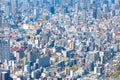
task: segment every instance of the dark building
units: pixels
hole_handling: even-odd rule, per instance
[[[114,4],[115,4],[115,0],[111,0],[111,3]]]
[[[9,74],[6,72],[2,72],[2,80],[8,80],[9,78]]]
[[[10,72],[7,70],[0,69],[0,80],[11,80],[10,76]]]
[[[28,61],[31,61],[33,64],[35,62],[37,57],[38,57],[38,53],[36,49],[34,49],[28,53],[27,56]]]
[[[55,8],[53,7],[52,6],[50,10],[51,14],[55,14]]]
[[[97,19],[97,9],[93,9],[93,18]]]
[[[50,57],[47,55],[42,55],[44,56],[40,56],[39,60],[38,58],[39,62],[38,60],[39,67],[46,67],[50,66]]]

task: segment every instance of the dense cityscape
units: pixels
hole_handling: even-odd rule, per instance
[[[120,0],[0,0],[0,80],[120,80]]]

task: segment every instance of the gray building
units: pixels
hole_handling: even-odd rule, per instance
[[[42,55],[44,56],[40,56],[39,61],[38,65],[39,63],[39,67],[48,67],[50,64],[50,57],[47,55]]]
[[[38,57],[38,54],[37,49],[35,49],[31,50],[29,53],[28,51],[27,57],[28,61],[32,61],[34,63],[35,62],[37,57]]]
[[[11,53],[10,52],[10,41],[8,40],[0,40],[0,61],[3,62],[6,60],[8,60],[6,61],[10,60]]]
[[[100,57],[99,59],[99,52],[97,51],[91,51],[87,53],[86,56],[85,62],[85,66],[88,71],[93,71],[94,70],[94,66],[96,61],[99,61]]]

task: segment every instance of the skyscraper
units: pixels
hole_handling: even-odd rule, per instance
[[[0,69],[0,80],[11,80],[10,75],[10,74],[9,70]]]
[[[10,58],[10,46],[9,33],[10,30],[9,29],[7,26],[3,25],[3,21],[2,17],[3,17],[1,8],[0,10],[0,62],[4,62],[5,60],[9,60]],[[0,7],[1,7],[2,3],[1,0],[0,1]],[[6,27],[8,28],[5,28]]]
[[[1,7],[2,3],[1,0],[0,1],[0,30],[2,26],[2,12]]]
[[[1,39],[0,42],[0,61],[3,62],[6,60],[8,60],[6,61],[10,60],[10,41],[6,39],[5,41],[5,39]]]
[[[97,9],[93,9],[93,18],[97,19]]]
[[[16,14],[18,12],[19,6],[19,2],[18,1],[20,0],[16,0]]]
[[[11,6],[11,10],[12,14],[14,14],[18,12],[18,0],[10,0]]]

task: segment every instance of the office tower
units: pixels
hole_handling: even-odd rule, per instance
[[[2,11],[0,8],[0,61],[3,62],[6,60],[8,60],[6,61],[10,60],[10,43],[9,34],[10,30],[8,26],[7,24],[6,26],[7,22],[6,24],[4,20],[3,22],[2,16],[3,18]],[[2,3],[0,0],[0,6],[1,8]]]
[[[8,72],[2,72],[2,80],[9,80],[9,76]]]
[[[49,34],[47,33],[43,34],[42,33],[42,37],[46,44],[47,42],[48,44],[49,38]]]
[[[3,62],[6,60],[8,61],[10,58],[10,46],[9,33],[10,30],[9,29],[5,24],[3,26],[3,21],[2,16],[3,18],[2,11],[0,8],[0,61]],[[0,0],[0,7],[2,3]],[[4,30],[5,30],[5,31],[4,32]]]
[[[105,61],[104,60],[104,52],[100,52],[99,57],[100,55],[100,61],[102,65]]]
[[[97,19],[97,9],[93,9],[93,18]]]
[[[50,57],[47,55],[42,55],[44,56],[40,56],[38,61],[39,67],[46,67],[50,66]]]
[[[40,0],[36,0],[35,3],[34,14],[36,19],[37,19],[41,16],[39,15],[40,13],[40,7],[41,5]]]
[[[1,0],[0,1],[0,30],[2,26],[2,12],[1,8],[2,4]]]
[[[36,70],[31,73],[31,77],[34,79],[39,79],[41,74],[41,71],[37,70]]]
[[[69,5],[73,7],[75,4],[74,5],[74,0],[70,0],[69,3]]]
[[[109,2],[108,0],[105,0],[102,2],[108,6]]]
[[[86,25],[86,27],[88,27],[87,22],[87,9],[88,11],[87,7],[88,8],[87,4],[88,6],[88,1],[86,0],[83,1],[83,5],[84,17],[84,22]]]
[[[50,10],[51,14],[55,14],[55,8],[53,7],[51,7],[51,12]]]
[[[31,61],[33,64],[35,62],[37,57],[38,57],[38,54],[36,49],[34,49],[28,53],[27,56],[28,61]]]
[[[12,14],[16,14],[18,10],[18,0],[10,0],[11,6],[11,10]]]
[[[102,19],[102,12],[100,8],[97,9],[97,13],[100,13],[98,14],[97,14],[97,18],[100,19]]]
[[[11,80],[10,77],[10,72],[8,70],[0,69],[0,80]]]
[[[10,40],[6,40],[8,39],[4,40],[6,39],[0,39],[0,61],[3,62],[6,60],[8,60],[6,61],[10,60],[10,55],[11,57],[10,52]]]
[[[26,72],[30,72],[31,70],[31,66],[29,65],[25,65],[24,68],[25,73]]]
[[[43,7],[44,0],[39,0],[40,6],[41,7]]]
[[[58,6],[60,5],[60,0],[55,0],[55,5]]]
[[[51,0],[49,1],[51,6],[55,6],[55,0]]]
[[[115,0],[111,0],[111,3],[114,4],[115,4]]]
[[[19,0],[16,0],[16,13],[18,13],[19,7]]]
[[[85,65],[86,69],[90,71],[94,70],[94,66],[95,62],[100,60],[99,56],[99,52],[97,51],[92,51],[94,52],[91,51],[87,53],[85,61]]]

